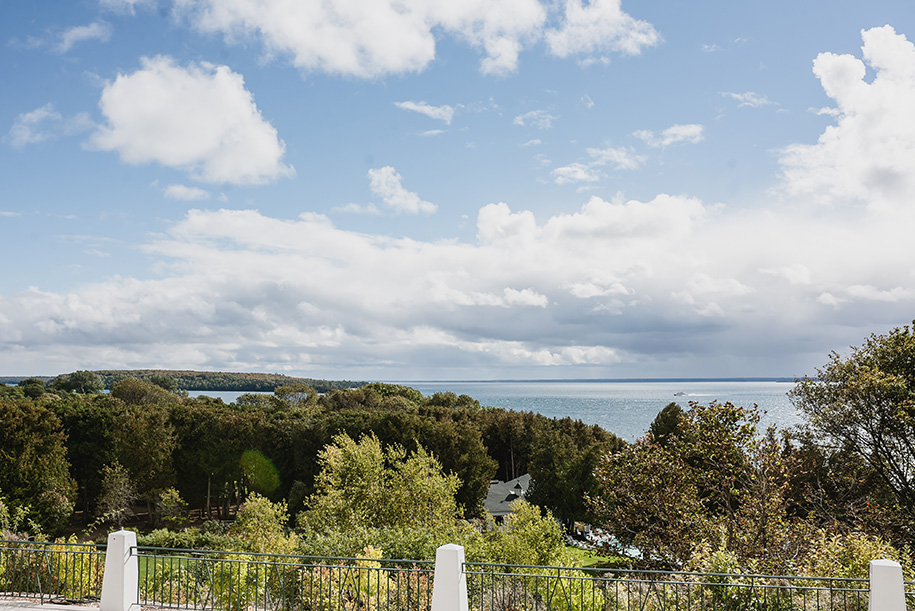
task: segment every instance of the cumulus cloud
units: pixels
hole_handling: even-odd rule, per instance
[[[580,0],[566,0],[564,6],[564,19],[559,27],[550,29],[546,32],[545,37],[551,52],[558,57],[567,57],[573,54],[587,54],[605,51],[615,51],[627,54],[639,54],[644,47],[655,46],[661,42],[661,36],[650,23],[635,19],[621,10],[621,0],[593,0],[586,5]]]
[[[836,104],[835,124],[826,129],[815,144],[795,144],[784,149],[781,154],[786,190],[789,194],[809,197],[821,203],[838,204],[844,202],[863,203],[875,209],[911,209],[915,196],[915,114],[915,45],[888,25],[863,31],[863,59],[848,55],[821,53],[814,62],[813,69],[825,92]],[[866,72],[868,66],[875,72],[873,78],[868,82]]]
[[[305,3],[294,0],[185,0],[179,4],[183,14],[201,31],[223,34],[229,42],[255,37],[260,39],[269,53],[289,57],[294,65],[304,69],[368,78],[421,71],[435,58],[436,34],[447,35],[466,42],[483,54],[479,70],[486,74],[507,74],[517,69],[519,55],[524,45],[537,40],[546,18],[546,11],[537,0],[510,0],[497,4],[484,0],[468,0],[456,3],[428,2],[424,0],[361,0],[345,3]]]
[[[107,22],[99,21],[83,26],[76,26],[63,31],[60,35],[53,49],[59,53],[66,53],[79,43],[94,40],[102,42],[107,42],[111,36],[111,27]]]
[[[179,184],[168,185],[163,194],[168,198],[186,201],[196,201],[205,200],[210,198],[210,193],[203,189],[196,187],[190,187]]]
[[[649,130],[641,130],[637,131],[632,134],[653,148],[664,148],[672,144],[684,142],[689,143],[696,143],[704,140],[703,130],[703,126],[699,124],[677,124],[666,129],[659,134]]]
[[[186,171],[195,179],[212,183],[259,184],[294,175],[294,169],[282,162],[285,146],[274,127],[263,118],[241,76],[227,67],[204,63],[191,63],[185,67],[178,65],[171,57],[142,58],[142,68],[130,74],[119,74],[115,80],[105,85],[98,105],[106,120],[89,139],[88,146],[97,150],[118,152],[122,160],[130,164],[156,163]]]
[[[433,119],[440,120],[450,126],[454,113],[454,108],[448,105],[436,106],[430,105],[423,101],[419,102],[405,101],[403,102],[395,102],[395,106],[401,109],[420,113]]]
[[[382,198],[384,203],[399,213],[415,214],[420,213],[433,213],[438,209],[435,204],[422,200],[416,193],[408,191],[401,185],[402,177],[392,166],[386,166],[381,168],[369,170],[368,175],[372,192]]]

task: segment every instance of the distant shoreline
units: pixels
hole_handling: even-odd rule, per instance
[[[407,385],[411,384],[468,383],[523,383],[527,384],[546,383],[661,383],[718,382],[767,382],[794,383],[802,377],[727,377],[669,378],[567,378],[545,379],[473,379],[463,380],[449,379],[427,380],[406,380],[388,381],[384,383]]]

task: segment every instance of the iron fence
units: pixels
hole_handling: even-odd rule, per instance
[[[360,558],[336,558],[218,551],[133,547],[139,570],[137,600],[142,606],[175,609],[234,611],[431,611],[433,562]],[[813,577],[503,565],[467,562],[463,565],[471,611],[867,611],[869,580]],[[20,541],[0,541],[0,596],[33,597],[45,602],[53,600],[83,602],[101,599],[105,546],[85,544]],[[907,603],[915,608],[915,583],[905,582]]]
[[[137,547],[139,575],[138,600],[141,605],[178,609],[243,611],[430,611],[434,563],[424,561],[313,557],[307,556]]]
[[[104,568],[105,546],[87,544],[56,542],[10,541],[2,540],[0,544],[0,592],[3,596],[37,598],[43,603],[50,600],[64,600],[70,602],[86,602],[100,599]]]
[[[465,563],[470,609],[477,611],[731,611],[867,611],[869,583],[868,579],[841,579],[812,577],[711,573],[563,568],[559,567],[509,566],[480,563]]]

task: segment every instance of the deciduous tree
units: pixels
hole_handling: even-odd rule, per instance
[[[831,352],[827,365],[817,370],[816,377],[802,379],[790,393],[793,402],[806,417],[808,429],[819,444],[832,451],[844,450],[860,457],[889,487],[910,524],[915,522],[915,331],[914,327],[905,326],[895,329],[884,335],[873,335],[859,347],[853,347],[847,357]]]

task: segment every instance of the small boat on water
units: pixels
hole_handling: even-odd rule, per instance
[[[674,393],[674,396],[686,396],[686,393],[682,391],[677,391],[679,392]]]

